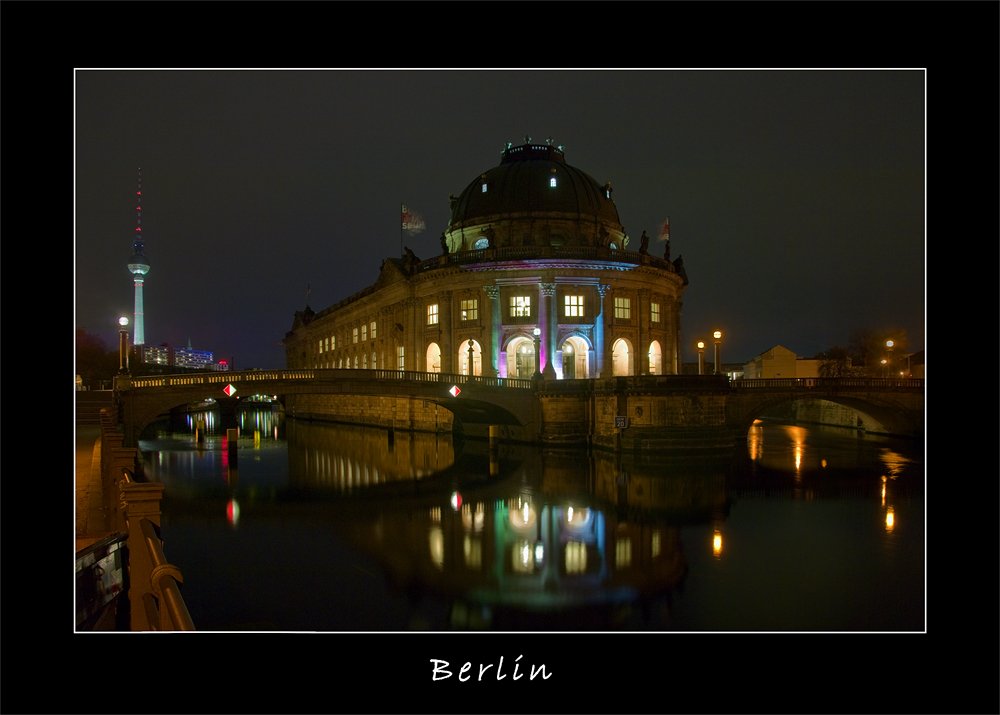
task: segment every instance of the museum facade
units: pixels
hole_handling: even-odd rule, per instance
[[[646,233],[637,248],[621,225],[609,182],[603,185],[566,162],[561,147],[531,142],[504,150],[500,164],[478,175],[451,204],[451,219],[441,238],[441,255],[423,261],[406,248],[406,257],[385,259],[375,284],[317,313],[308,307],[297,313],[285,340],[287,368],[380,369],[530,378],[539,372],[544,379],[582,379],[617,375],[680,374],[680,302],[688,281],[680,258],[670,261],[668,239],[664,258],[649,255]]]

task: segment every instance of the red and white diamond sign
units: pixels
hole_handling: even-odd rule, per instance
[[[461,391],[457,386],[452,386],[452,387],[449,391],[449,392],[453,397],[457,397],[458,395]]]
[[[228,384],[223,390],[223,391],[226,395],[230,397],[236,392],[236,388],[235,388],[230,384]]]

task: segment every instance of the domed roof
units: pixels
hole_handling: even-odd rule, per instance
[[[486,217],[495,218],[520,213],[557,212],[597,218],[620,226],[617,208],[608,195],[608,190],[583,171],[567,164],[562,149],[555,146],[528,143],[517,147],[508,147],[503,153],[500,165],[482,174],[470,183],[457,199],[452,198],[451,228],[474,224]]]

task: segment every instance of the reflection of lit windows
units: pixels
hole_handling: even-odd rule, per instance
[[[471,531],[480,532],[483,530],[485,514],[483,503],[476,504],[474,513],[471,504],[466,503],[462,506],[462,523],[465,531]]]
[[[512,296],[510,299],[510,313],[511,317],[531,317],[531,301],[530,296]]]
[[[477,570],[481,568],[482,562],[482,538],[466,535],[464,539],[464,550],[465,564],[468,568]]]
[[[630,299],[626,298],[616,297],[614,300],[614,310],[615,312],[614,317],[618,319],[630,319]]]
[[[439,320],[439,314],[438,312],[439,308],[438,304],[429,304],[427,312],[428,317],[427,321],[427,325],[438,324]]]
[[[659,530],[652,532],[651,547],[651,555],[654,559],[656,557],[660,554],[661,548],[661,536]]]
[[[515,542],[512,546],[512,570],[516,573],[528,574],[533,573],[535,564],[533,544],[527,540],[522,539]]]
[[[565,295],[565,317],[584,317],[584,309],[583,296],[573,295]]]
[[[631,539],[627,537],[616,539],[616,551],[615,560],[616,568],[621,569],[628,568],[631,564]]]
[[[567,574],[582,573],[586,572],[586,565],[587,557],[585,543],[574,541],[568,541],[565,546],[565,562]]]
[[[440,526],[432,526],[429,531],[429,545],[431,560],[438,569],[443,569],[444,553],[444,543],[442,530]]]
[[[441,522],[441,511],[440,507],[431,507],[429,513],[431,521],[436,522]]]
[[[478,299],[461,300],[461,320],[465,321],[468,320],[478,320]]]

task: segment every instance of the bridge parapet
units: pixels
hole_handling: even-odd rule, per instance
[[[490,387],[508,387],[520,389],[534,389],[534,381],[530,379],[475,376],[453,374],[382,370],[310,369],[278,370],[231,372],[200,374],[166,375],[123,379],[118,382],[118,389],[168,387],[282,380],[323,379],[369,379],[456,384],[475,384]]]
[[[924,389],[924,378],[884,378],[848,377],[828,378],[818,377],[814,378],[757,378],[736,380],[731,384],[738,390],[773,389],[806,389],[817,388],[823,390],[829,390],[841,388],[885,389],[898,388]]]

